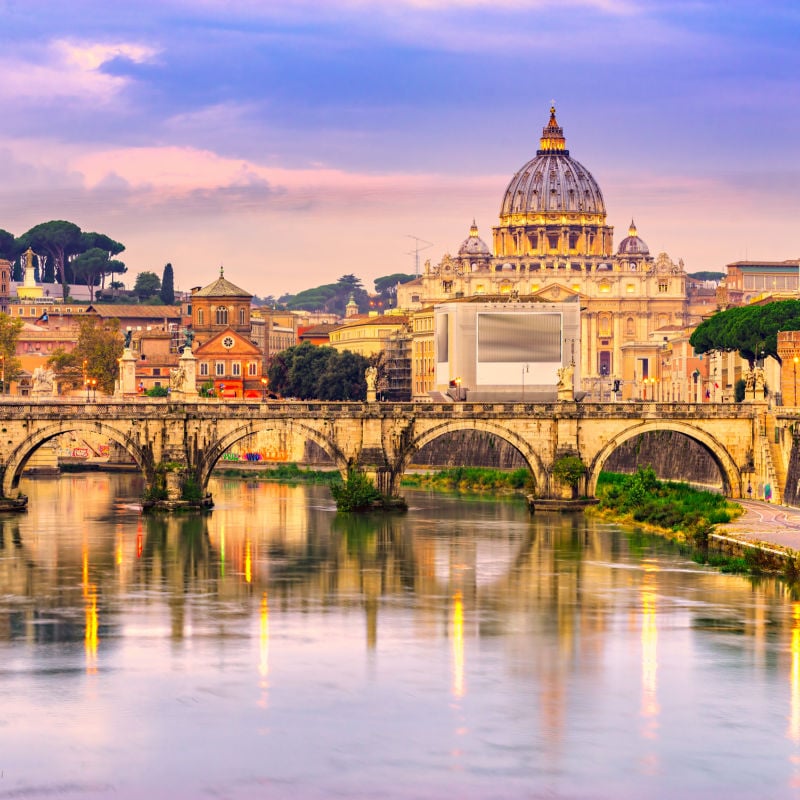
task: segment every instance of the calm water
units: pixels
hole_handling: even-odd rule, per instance
[[[0,798],[104,797],[123,798],[592,798],[791,797],[800,792],[800,609],[777,583],[720,575],[692,564],[665,543],[571,516],[529,517],[523,504],[486,502],[407,492],[412,508],[407,517],[349,520],[336,515],[326,488],[218,481],[211,486],[218,506],[208,518],[142,519],[135,504],[141,488],[132,476],[91,474],[25,482],[32,506],[25,515],[0,517]]]

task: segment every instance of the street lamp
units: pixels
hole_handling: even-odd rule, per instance
[[[529,364],[522,365],[522,401],[524,404],[525,398],[525,375],[529,370]]]
[[[5,355],[0,355],[0,363],[2,366],[2,377],[1,375],[2,383],[2,394],[6,394],[5,373]]]
[[[800,359],[796,354],[793,359],[793,403],[794,407],[797,407],[797,366]]]
[[[267,396],[267,388],[268,380],[265,376],[261,378],[262,392],[262,401],[266,402]]]
[[[92,390],[92,398],[96,403],[96,392],[97,380],[96,378],[92,378],[90,379],[89,380],[89,384]]]

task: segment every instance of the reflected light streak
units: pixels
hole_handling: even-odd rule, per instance
[[[795,742],[800,742],[800,603],[793,603],[793,622],[791,642],[791,671],[790,675],[791,689],[791,702],[790,721],[788,733],[789,738]]]
[[[452,638],[453,673],[453,680],[452,691],[453,695],[460,698],[464,696],[465,692],[464,669],[464,635],[463,604],[461,591],[454,594],[453,603]]]
[[[265,591],[262,596],[260,607],[260,627],[259,650],[259,667],[261,696],[257,704],[263,708],[267,708],[268,688],[269,658],[269,613],[267,593]]]
[[[248,537],[245,542],[245,561],[244,568],[245,580],[248,584],[252,582],[252,566],[251,543]]]
[[[87,674],[97,674],[98,629],[99,623],[97,605],[97,590],[95,585],[88,587],[86,596],[87,600],[85,610],[85,640],[86,668]]]
[[[641,713],[646,721],[642,731],[644,737],[650,739],[657,738],[659,707],[657,697],[657,642],[658,637],[656,609],[655,573],[658,569],[651,565],[646,565],[642,589],[642,624],[641,633],[642,655],[642,702]]]
[[[98,627],[97,596],[97,586],[89,583],[89,558],[88,543],[84,540],[82,547],[82,593],[85,600],[85,642],[86,668],[87,674],[96,674],[97,668]]]
[[[225,577],[225,534],[224,523],[220,525],[219,561],[220,577]]]

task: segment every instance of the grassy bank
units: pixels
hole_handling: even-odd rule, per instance
[[[448,491],[458,491],[474,493],[491,493],[498,494],[523,493],[529,490],[530,472],[524,468],[508,471],[477,467],[457,467],[449,469],[419,473],[405,473],[401,482],[402,486]]]
[[[694,489],[685,483],[659,481],[652,467],[641,468],[631,475],[602,472],[599,479],[596,492],[599,502],[591,512],[614,520],[642,525],[671,535],[678,540],[700,547],[706,546],[709,533],[715,525],[729,522],[744,513],[742,507],[719,494]]]
[[[257,480],[292,484],[301,483],[326,484],[341,481],[341,477],[336,469],[325,471],[321,470],[301,469],[296,463],[287,463],[261,469],[248,468],[244,469],[229,467],[217,468],[214,472],[215,477],[234,478],[249,480]]]

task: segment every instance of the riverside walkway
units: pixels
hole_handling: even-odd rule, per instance
[[[737,499],[737,503],[744,507],[745,513],[733,522],[716,526],[713,536],[726,537],[751,544],[763,546],[773,546],[779,549],[787,549],[800,552],[800,508],[791,507],[759,501]]]

